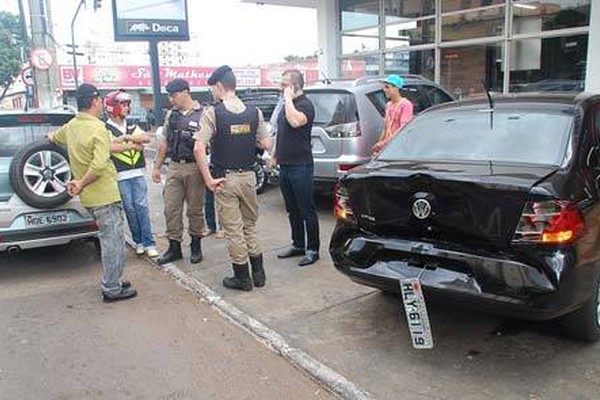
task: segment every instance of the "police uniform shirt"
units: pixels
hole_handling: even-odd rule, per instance
[[[163,139],[164,137],[165,141],[169,134],[169,121],[170,113],[168,113],[166,117],[162,128],[163,128],[161,132]],[[186,111],[180,110],[176,110],[178,111],[183,115],[185,116],[190,113],[194,111],[200,110],[202,107],[199,102],[195,101],[194,101],[191,109]]]
[[[200,141],[208,146],[211,140],[216,133],[216,117],[214,107],[210,107],[204,111],[200,121],[200,129],[194,134],[194,139]],[[228,111],[235,114],[243,113],[246,109],[246,106],[237,96],[230,99],[223,100],[223,104]],[[258,109],[257,141],[270,136],[262,113],[260,109]]]

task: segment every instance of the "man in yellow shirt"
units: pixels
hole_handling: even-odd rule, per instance
[[[110,158],[110,135],[100,117],[103,106],[102,100],[96,87],[85,83],[79,86],[76,93],[77,104],[79,112],[73,119],[48,137],[53,142],[67,146],[72,174],[74,178],[68,185],[67,190],[71,196],[79,195],[82,204],[94,217],[98,225],[103,269],[103,276],[101,281],[103,300],[109,302],[133,298],[138,294],[131,286],[129,282],[121,281],[125,262],[125,242],[121,201],[117,181],[117,173],[114,165]]]

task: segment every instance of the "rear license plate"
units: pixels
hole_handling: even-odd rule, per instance
[[[410,278],[400,280],[402,296],[407,322],[412,341],[413,347],[417,349],[429,349],[433,348],[433,342],[429,319],[421,284],[419,278]]]
[[[69,214],[66,212],[53,212],[51,213],[47,213],[27,214],[24,216],[25,220],[25,226],[28,228],[34,228],[51,226],[65,224],[70,221]]]

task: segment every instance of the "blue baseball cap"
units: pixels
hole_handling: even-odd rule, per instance
[[[404,79],[398,75],[390,75],[383,81],[386,83],[394,86],[398,88],[402,88],[404,84]]]

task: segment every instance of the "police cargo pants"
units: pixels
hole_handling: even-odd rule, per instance
[[[198,167],[196,163],[182,163],[171,162],[168,169],[164,193],[164,211],[166,226],[166,232],[168,239],[182,241],[184,227],[183,220],[184,204],[186,202],[189,234],[193,236],[201,236],[204,229],[204,209],[205,185]]]
[[[257,239],[257,228],[258,212],[257,197],[255,188],[256,182],[256,177],[253,171],[237,173],[230,173],[226,175],[226,181],[221,190],[215,194],[218,216],[222,228],[226,235],[229,255],[232,263],[237,264],[243,264],[247,262],[249,256],[255,256],[261,253]]]

